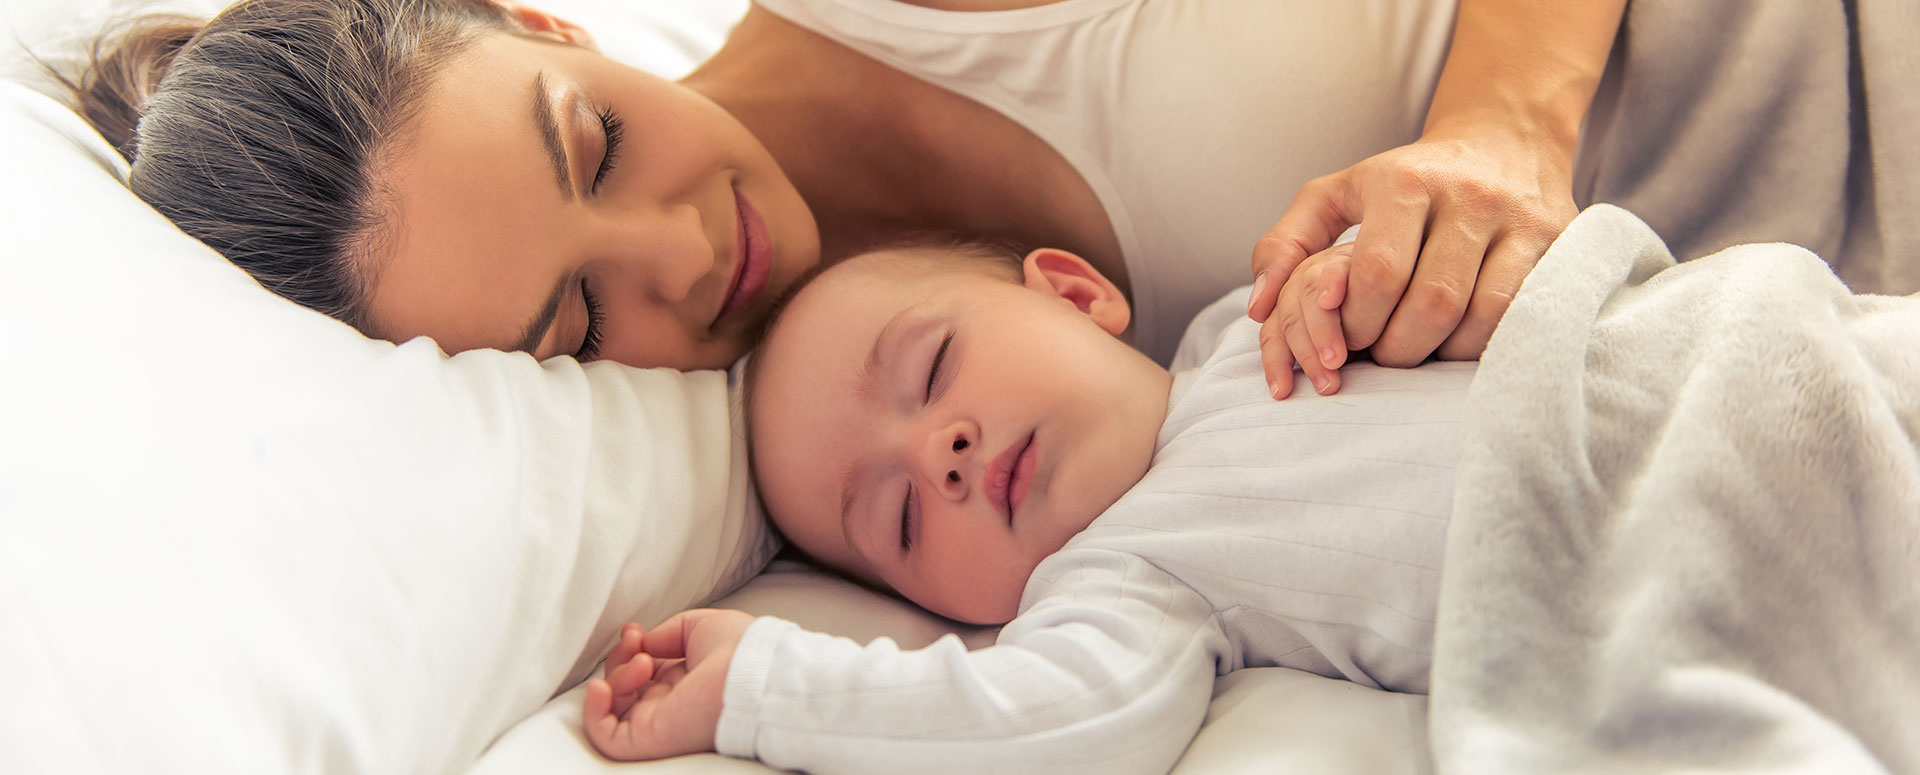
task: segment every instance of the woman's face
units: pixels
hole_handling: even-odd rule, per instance
[[[741,355],[778,294],[819,259],[819,237],[809,209],[766,149],[731,114],[693,91],[609,60],[588,48],[506,34],[487,34],[438,72],[417,114],[374,176],[390,218],[375,236],[370,260],[372,326],[394,342],[428,335],[449,353],[481,348],[526,351],[541,359],[558,355],[611,360],[638,367],[723,368]]]

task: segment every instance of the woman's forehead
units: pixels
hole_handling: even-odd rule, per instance
[[[399,143],[377,168],[375,184],[389,203],[372,258],[372,314],[377,327],[397,338],[431,335],[449,352],[480,348],[517,349],[525,321],[537,313],[553,279],[535,260],[552,238],[547,232],[565,198],[536,114],[542,69],[540,60],[489,56],[494,49],[517,51],[533,48],[504,35],[490,35],[439,77]]]

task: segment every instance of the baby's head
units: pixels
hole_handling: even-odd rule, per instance
[[[793,293],[754,357],[747,410],[759,492],[775,523],[793,544],[818,561],[895,591],[935,613],[974,623],[1004,623],[1015,614],[1023,588],[1035,566],[1111,505],[1146,472],[1166,410],[1171,376],[1119,338],[1129,322],[1129,304],[1112,283],[1075,254],[1042,248],[1021,260],[977,246],[895,248],[857,256],[826,270]]]

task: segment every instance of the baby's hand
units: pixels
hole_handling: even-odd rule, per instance
[[[1288,397],[1295,386],[1292,371],[1295,361],[1320,395],[1331,395],[1340,388],[1339,367],[1344,364],[1348,352],[1339,309],[1345,299],[1353,243],[1344,243],[1324,250],[1302,261],[1286,280],[1271,314],[1261,328],[1260,344],[1268,383],[1276,400]]]
[[[739,611],[703,609],[679,613],[648,633],[636,624],[627,624],[607,660],[605,678],[589,681],[582,722],[588,740],[605,756],[620,761],[649,760],[713,750],[730,660],[745,630],[753,623],[755,617]]]

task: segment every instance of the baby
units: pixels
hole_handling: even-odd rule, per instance
[[[1474,366],[1442,363],[1410,371],[1351,365],[1339,394],[1273,401],[1263,379],[1256,324],[1241,318],[1213,336],[1190,331],[1188,345],[1217,343],[1203,365],[1172,375],[1123,342],[1131,308],[1116,286],[1076,255],[1044,248],[1019,259],[977,247],[911,247],[857,257],[826,270],[794,293],[755,357],[746,398],[756,475],[767,511],[793,545],[816,560],[956,620],[1004,626],[994,646],[970,652],[952,636],[916,652],[811,633],[783,620],[718,610],[686,611],[648,632],[629,624],[608,660],[607,679],[590,684],[583,720],[589,741],[613,759],[655,758],[705,750],[813,771],[1167,771],[1203,722],[1216,676],[1243,667],[1281,665],[1396,691],[1425,692],[1460,413]],[[1315,257],[1297,276],[1318,276],[1345,257],[1340,249]],[[1288,289],[1282,299],[1317,299],[1311,286]]]

